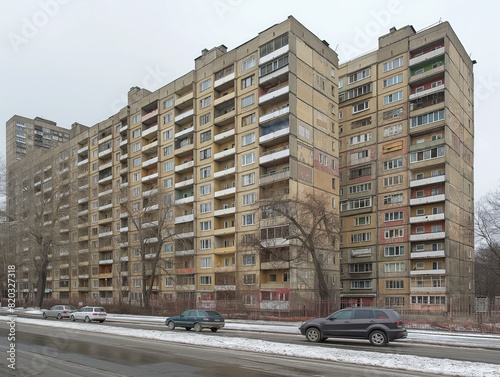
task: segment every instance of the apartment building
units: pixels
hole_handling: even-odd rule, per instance
[[[472,61],[448,23],[444,22],[417,33],[410,25],[399,30],[394,29],[379,38],[379,48],[375,51],[343,64],[339,68],[339,103],[341,180],[340,211],[342,222],[341,271],[343,305],[378,305],[430,310],[445,310],[457,307],[470,308],[474,293],[473,262],[473,218],[474,214],[473,187],[474,114]]]
[[[51,244],[44,294],[49,298],[108,304],[121,302],[142,303],[145,284],[152,292],[151,300],[185,300],[208,307],[217,307],[218,302],[237,301],[248,308],[290,310],[295,305],[313,302],[316,293],[311,261],[288,259],[299,247],[287,239],[288,223],[265,211],[259,211],[259,201],[276,197],[296,197],[316,193],[325,196],[333,209],[338,210],[338,172],[337,73],[338,60],[335,52],[293,18],[289,18],[230,51],[223,45],[202,52],[195,60],[195,69],[154,92],[138,87],[130,88],[127,106],[91,128],[74,124],[69,140],[50,149],[26,154],[22,161],[8,160],[10,171],[21,171],[15,191],[12,185],[7,204],[8,210],[35,217],[35,209],[20,205],[28,198],[22,191],[40,198],[49,206],[38,213],[44,225],[54,230],[58,239]],[[324,269],[329,286],[340,286],[338,249],[331,248],[323,255]],[[41,285],[35,280],[35,267],[25,264],[19,283],[22,297],[32,297]],[[18,255],[27,256],[33,245],[33,239],[25,235],[16,246]],[[254,238],[274,247],[276,252],[264,254],[249,246]],[[16,116],[7,123],[8,134],[19,127],[22,119]],[[13,145],[14,137],[7,140]]]

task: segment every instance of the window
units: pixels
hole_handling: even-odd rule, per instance
[[[369,216],[363,216],[361,217],[356,217],[355,220],[355,225],[358,226],[369,225],[371,222],[371,217]]]
[[[383,87],[385,88],[390,86],[395,85],[402,82],[403,75],[401,74],[394,76],[387,79],[383,80]]]
[[[255,183],[255,173],[252,173],[248,174],[244,174],[242,177],[242,184],[243,186],[247,186]]]
[[[351,236],[351,242],[354,243],[362,242],[366,242],[371,240],[371,233],[369,232],[365,232],[361,233],[353,234]]]
[[[137,123],[141,121],[141,114],[139,113],[134,115],[132,120],[133,124]]]
[[[369,83],[349,90],[341,93],[339,93],[339,102],[343,102],[343,101],[355,98],[363,95],[372,92],[372,83]]]
[[[204,98],[200,100],[200,109],[202,109],[206,107],[210,106],[211,102],[211,98],[210,96],[205,98]]]
[[[173,153],[173,145],[170,145],[163,148],[163,155],[165,156],[169,155]]]
[[[200,249],[204,250],[211,249],[211,239],[204,239],[200,240]]]
[[[141,163],[141,158],[139,157],[135,158],[133,160],[133,167],[136,167],[140,165]]]
[[[403,201],[403,194],[391,194],[393,195],[388,195],[384,196],[384,204],[388,204],[399,203]]]
[[[371,174],[371,165],[367,165],[358,168],[354,168],[349,170],[349,179],[354,179],[365,176],[370,176]]]
[[[211,276],[200,276],[200,285],[210,285],[211,283]]]
[[[164,253],[172,253],[173,251],[173,244],[165,244],[164,247]]]
[[[349,143],[352,147],[352,145],[356,145],[361,143],[370,141],[371,139],[371,134],[369,133],[365,133],[367,134],[362,134],[354,136],[349,139]]]
[[[384,231],[384,238],[387,239],[395,238],[399,238],[404,236],[404,230],[403,228],[400,228],[396,229],[392,229]]]
[[[165,124],[171,122],[173,119],[173,114],[171,113],[169,113],[163,116],[163,124]]]
[[[200,160],[203,160],[211,157],[211,148],[206,148],[208,149],[202,150],[200,152]]]
[[[383,67],[383,71],[386,72],[397,68],[402,66],[403,64],[403,60],[402,56],[391,61],[384,63]]]
[[[441,109],[436,111],[418,116],[411,118],[410,127],[412,128],[422,126],[431,123],[437,122],[444,119],[444,109]]]
[[[243,155],[242,156],[242,166],[245,166],[251,164],[255,162],[255,152],[253,152]]]
[[[141,135],[141,129],[139,128],[134,130],[133,129],[132,134],[133,138],[135,138]]]
[[[211,221],[203,221],[201,222],[200,223],[200,230],[203,231],[207,231],[211,229]]]
[[[357,81],[370,77],[371,70],[369,69],[371,68],[367,68],[360,71],[354,73],[348,76],[348,84],[351,84]]]
[[[403,178],[402,174],[397,176],[393,176],[387,177],[383,179],[383,183],[384,187],[392,186],[402,184]]]
[[[404,99],[403,98],[403,91],[397,91],[399,92],[392,93],[383,97],[383,101],[384,105]]]
[[[398,125],[393,125],[385,127],[384,130],[384,137],[388,137],[397,135],[402,133],[403,129],[403,125],[401,124],[396,124]]]
[[[173,131],[174,130],[170,129],[163,132],[163,140],[165,141],[171,139],[173,136]]]
[[[201,92],[211,87],[211,79],[208,79],[204,81],[200,83],[199,89],[200,87],[200,92]]]
[[[361,184],[352,186],[349,187],[349,193],[352,194],[369,191],[371,190],[371,183],[363,183],[365,184]]]
[[[200,126],[204,125],[210,122],[211,120],[211,113],[206,113],[208,114],[201,115],[199,118],[199,122]]]
[[[255,254],[247,254],[242,256],[242,263],[244,266],[251,265],[255,265],[256,261],[256,258]]]
[[[244,71],[248,70],[252,68],[256,65],[256,60],[255,56],[253,56],[243,61],[242,66],[242,70]]]
[[[244,89],[254,84],[254,81],[255,75],[252,75],[242,79],[241,82],[241,89]]]
[[[255,193],[250,193],[242,196],[242,206],[251,205],[255,203]]]
[[[384,256],[387,257],[396,256],[405,255],[405,247],[403,246],[386,246],[388,247],[384,247]]]
[[[364,101],[362,102],[361,102],[352,106],[352,114],[353,114],[369,109],[369,101]]]
[[[169,98],[163,101],[163,109],[167,109],[173,106],[174,102],[174,100],[172,96],[171,98]]]
[[[202,132],[200,135],[200,142],[202,143],[211,139],[211,130],[207,130],[209,131]]]
[[[211,211],[211,202],[207,202],[205,203],[201,203],[200,206],[200,213],[210,213]]]
[[[372,199],[371,197],[368,197],[364,198],[354,199],[343,201],[340,204],[340,211],[356,210],[357,209],[371,207],[372,205]]]
[[[432,262],[432,268],[433,270],[437,270],[442,269],[442,262],[440,261],[435,261],[437,262]]]
[[[384,214],[384,221],[386,222],[403,220],[403,213],[402,211],[399,211],[395,212],[389,212]]]
[[[402,280],[389,280],[387,281],[386,282],[386,289],[403,289],[404,287],[404,281]]]
[[[243,226],[254,225],[255,223],[255,214],[244,214],[246,215],[242,215],[242,222]]]
[[[202,257],[200,261],[201,263],[201,268],[211,268],[212,266],[211,261],[211,257]]]
[[[384,162],[383,166],[383,170],[390,170],[402,167],[403,165],[403,160],[402,158],[399,158],[395,159]]]
[[[200,196],[202,196],[207,195],[211,193],[211,184],[208,184],[200,186]]]
[[[242,146],[245,146],[251,144],[255,142],[255,133],[248,133],[250,134],[243,135],[242,138]]]
[[[259,76],[261,77],[271,73],[284,67],[288,65],[288,55],[285,55],[274,60],[260,67],[259,72]]]
[[[200,168],[200,178],[202,179],[207,178],[211,176],[211,167],[209,166],[207,167]]]
[[[244,108],[251,105],[255,103],[255,94],[252,94],[248,96],[242,98],[241,103],[241,107]]]
[[[254,285],[256,280],[256,275],[254,274],[247,274],[243,275],[243,284],[246,285]]]
[[[363,281],[351,281],[351,289],[371,289],[372,287],[372,281],[370,280],[365,280]]]
[[[259,47],[260,56],[261,58],[284,46],[288,45],[288,34],[286,33],[279,36],[263,45]]]
[[[444,146],[441,146],[434,148],[417,152],[412,152],[410,155],[410,161],[411,163],[428,160],[443,157],[445,154],[445,148]]]
[[[174,168],[174,161],[172,160],[170,161],[168,161],[164,163],[164,172],[172,171]]]
[[[395,263],[385,263],[384,266],[384,272],[388,273],[397,272],[403,272],[406,270],[405,265],[406,264],[401,262],[397,262]]]
[[[252,124],[256,122],[256,114],[254,113],[251,114],[242,118],[242,127]]]

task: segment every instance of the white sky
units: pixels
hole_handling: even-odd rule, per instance
[[[61,126],[69,128],[74,121],[90,126],[106,119],[126,104],[126,95],[131,86],[139,86],[154,91],[194,68],[194,59],[200,55],[203,48],[210,48],[224,44],[230,51],[272,25],[283,21],[291,15],[336,50],[342,62],[377,48],[378,37],[393,27],[412,25],[417,31],[441,21],[449,21],[468,52],[478,62],[475,66],[475,141],[475,199],[500,188],[500,169],[489,170],[495,145],[500,138],[500,132],[493,120],[500,96],[500,51],[495,44],[498,3],[485,0],[470,1],[460,0],[421,0],[412,2],[401,0],[357,0],[341,1],[319,0],[193,0],[176,1],[168,0],[108,0],[104,1],[64,0],[1,0],[0,5],[0,82],[2,86],[0,97],[0,121],[2,125],[15,114],[32,118],[39,116],[55,121]],[[5,128],[0,128],[0,155],[5,155]]]
[[[189,332],[178,330],[170,331],[166,329],[162,330],[132,329],[121,327],[113,327],[77,322],[21,318],[17,317],[16,322],[56,327],[63,331],[63,329],[95,332],[181,343],[271,354],[302,357],[363,365],[378,366],[388,368],[437,374],[445,373],[448,375],[474,377],[491,377],[500,376],[500,370],[496,364],[479,363],[446,359],[439,359],[439,363],[433,358],[399,354],[395,353],[389,357],[384,353],[342,349],[336,346],[333,353],[331,347],[319,347],[310,342],[300,346],[289,344],[285,347],[280,343],[248,338],[208,336],[202,333]],[[426,332],[425,334],[410,330],[408,338],[395,342],[423,342],[437,344],[471,345],[464,340],[471,335],[457,334],[453,337],[445,336],[447,334]],[[225,327],[229,329],[282,332],[280,333],[299,333],[298,327],[301,323],[277,324],[262,322],[257,324],[227,321]],[[140,317],[139,320],[152,323],[164,323],[165,317]],[[134,317],[108,314],[108,319],[126,317],[129,321]],[[8,321],[10,317],[0,316],[1,320]],[[492,336],[484,335],[484,340],[488,341]],[[500,349],[500,345],[496,336],[496,347]],[[35,310],[28,313],[35,314],[42,314]],[[480,341],[481,335],[475,335]]]

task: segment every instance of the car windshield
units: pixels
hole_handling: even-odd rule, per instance
[[[65,309],[70,310],[76,310],[76,308],[72,306],[66,306]]]
[[[352,317],[353,311],[351,310],[345,310],[338,312],[334,313],[329,317],[332,319],[351,319]]]
[[[98,307],[93,310],[96,312],[105,312],[105,309],[101,307]]]

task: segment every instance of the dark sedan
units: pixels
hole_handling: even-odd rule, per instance
[[[168,317],[165,322],[168,329],[173,330],[177,327],[183,327],[187,330],[194,328],[195,331],[200,332],[204,328],[210,328],[211,332],[216,332],[220,328],[224,327],[225,320],[221,314],[212,310],[206,310],[195,309],[191,310],[187,310],[178,316],[174,317]]]

